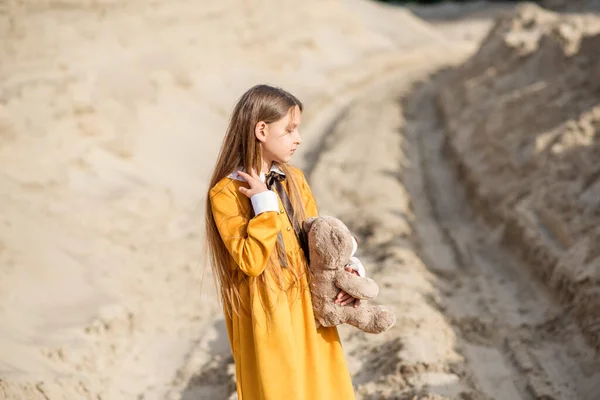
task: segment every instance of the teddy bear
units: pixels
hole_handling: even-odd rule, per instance
[[[328,327],[346,323],[354,326],[366,332],[375,334],[384,332],[395,324],[396,318],[393,312],[387,307],[370,305],[365,302],[361,302],[360,306],[355,308],[352,303],[342,306],[333,302],[341,289],[356,298],[363,300],[375,298],[379,292],[379,286],[370,278],[358,276],[345,270],[356,248],[353,244],[352,234],[343,222],[334,217],[324,216],[308,218],[304,223],[303,228],[308,242],[310,278],[310,289],[317,328],[323,326]]]

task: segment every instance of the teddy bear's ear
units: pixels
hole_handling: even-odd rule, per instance
[[[317,218],[318,217],[309,217],[303,224],[303,228],[304,232],[308,233],[310,230],[314,222]]]

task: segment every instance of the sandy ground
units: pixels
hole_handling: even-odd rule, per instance
[[[600,19],[597,15],[582,15],[559,16],[531,5],[522,8],[514,18],[500,20],[475,56],[454,72],[440,93],[439,102],[444,115],[444,124],[449,138],[448,147],[459,165],[473,204],[491,221],[505,226],[503,240],[526,258],[537,273],[578,318],[584,331],[596,348],[600,349],[600,299],[597,295],[600,284],[600,259],[596,244],[600,234],[599,223],[600,191],[597,130],[600,123],[598,72],[599,65]]]
[[[514,6],[484,4],[406,9],[376,4],[364,0],[251,3],[231,0],[201,4],[190,1],[12,1],[0,10],[0,51],[6,61],[0,65],[0,266],[0,399],[234,399],[233,363],[209,272],[203,276],[202,247],[203,202],[208,178],[234,99],[257,81],[281,85],[306,102],[302,149],[294,163],[306,171],[323,214],[340,216],[361,237],[360,257],[382,290],[376,302],[394,307],[399,323],[384,335],[370,336],[344,326],[340,329],[359,399],[461,398],[466,399],[597,399],[600,395],[600,364],[568,311],[529,273],[528,267],[504,248],[499,228],[490,228],[469,208],[469,193],[442,152],[447,122],[435,107],[446,74],[431,76],[440,69],[458,65],[475,52],[497,15],[511,10]]]
[[[444,130],[435,106],[436,80],[413,88],[409,83],[418,80],[422,70],[411,76],[406,69],[394,84],[387,83],[358,98],[330,132],[311,177],[323,211],[340,215],[360,236],[364,259],[375,277],[384,287],[377,301],[402,310],[399,322],[391,331],[374,338],[345,327],[342,331],[359,395],[365,399],[394,398],[469,398],[518,399],[541,398],[564,399],[595,399],[600,391],[600,364],[580,333],[577,325],[553,299],[549,292],[532,277],[527,268],[500,245],[498,232],[489,229],[470,212],[465,194],[460,188],[460,182],[443,156]],[[364,132],[370,129],[375,140],[364,143]],[[364,168],[352,169],[358,163]]]

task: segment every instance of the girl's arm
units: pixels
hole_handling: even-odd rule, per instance
[[[211,203],[213,215],[221,238],[236,264],[245,274],[254,277],[259,276],[265,269],[273,251],[276,247],[277,235],[281,228],[281,222],[278,211],[264,211],[250,220],[245,214],[239,203],[238,194],[226,188],[211,196]]]

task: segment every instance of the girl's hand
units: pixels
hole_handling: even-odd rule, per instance
[[[249,198],[253,196],[252,195],[263,192],[268,190],[265,183],[261,180],[259,176],[253,168],[250,174],[241,171],[237,171],[239,175],[246,180],[250,187],[248,188],[242,186],[238,190]]]
[[[344,291],[342,289],[336,298],[337,299],[333,302],[342,306],[343,306],[352,302],[354,302],[354,308],[357,308],[360,304],[360,299],[357,299],[353,297]],[[345,270],[359,276],[358,272],[349,267],[346,267]]]

